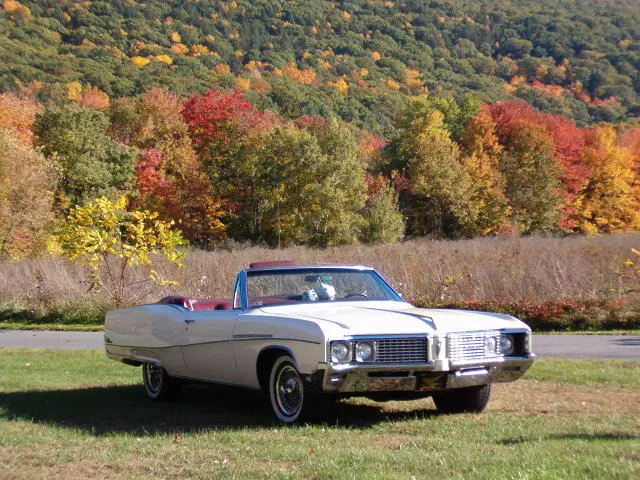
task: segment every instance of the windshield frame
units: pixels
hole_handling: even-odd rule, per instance
[[[377,301],[390,301],[405,302],[402,298],[382,275],[371,267],[359,266],[319,265],[310,265],[308,266],[300,266],[280,267],[253,269],[246,269],[241,271],[238,276],[236,289],[240,289],[241,306],[242,310],[249,310],[275,306],[292,305],[313,305],[317,302],[302,302],[294,304],[286,303],[276,303],[267,305],[253,306],[249,305],[248,282],[248,277],[263,274],[275,275],[279,273],[292,272],[307,272],[311,274],[329,270],[337,272],[365,272],[371,274],[378,280],[381,288],[390,298],[385,300],[375,299],[357,300],[358,302]],[[350,301],[341,299],[336,302]],[[320,306],[326,302],[319,302]]]

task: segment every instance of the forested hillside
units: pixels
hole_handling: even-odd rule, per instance
[[[639,2],[561,1],[432,2],[318,1],[81,2],[4,0],[0,17],[0,204],[0,258],[32,256],[57,249],[56,232],[73,209],[105,196],[134,211],[148,210],[175,224],[191,245],[208,249],[232,241],[277,246],[308,244],[321,247],[362,242],[385,243],[426,235],[451,238],[539,233],[607,233],[640,229],[640,128],[638,124]]]
[[[51,0],[4,0],[0,18],[0,92],[29,87],[43,103],[71,97],[90,97],[95,106],[119,97],[137,95],[155,86],[166,87],[182,95],[235,87],[245,90],[252,103],[289,118],[304,115],[334,116],[389,137],[393,130],[392,118],[402,109],[409,96],[425,92],[476,96],[484,103],[518,97],[547,112],[561,114],[581,124],[637,118],[640,113],[640,3],[635,0],[474,0],[393,1],[371,0],[322,1],[237,0],[228,2],[212,0],[87,1]]]

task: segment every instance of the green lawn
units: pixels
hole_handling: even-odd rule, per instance
[[[580,360],[538,360],[525,380],[496,386],[488,411],[480,415],[437,415],[431,400],[380,404],[358,399],[329,406],[324,422],[297,427],[282,427],[272,421],[268,407],[257,393],[221,388],[187,387],[180,402],[157,404],[147,401],[140,383],[140,370],[107,360],[102,352],[82,351],[11,350],[0,350],[0,478],[320,478],[399,478],[507,478],[538,479],[577,478],[637,478],[640,473],[640,362]]]

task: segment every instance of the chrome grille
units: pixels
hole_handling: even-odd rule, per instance
[[[428,346],[427,337],[407,337],[405,338],[397,338],[379,339],[375,341],[376,354],[375,359],[375,363],[423,363],[428,362]]]
[[[450,361],[454,363],[464,361],[481,360],[487,358],[492,358],[497,356],[497,350],[499,347],[499,332],[491,331],[487,332],[461,333],[448,334],[448,356]],[[489,337],[494,337],[496,340],[496,349],[491,352],[485,352],[485,340]]]

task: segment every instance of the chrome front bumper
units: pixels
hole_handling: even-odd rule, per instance
[[[527,356],[510,357],[495,359],[482,363],[470,364],[450,370],[436,370],[435,363],[413,364],[378,365],[374,364],[358,365],[351,364],[335,366],[325,363],[319,363],[315,372],[311,374],[309,380],[314,388],[329,393],[405,392],[422,392],[427,393],[456,388],[484,385],[495,382],[508,382],[517,380],[530,368],[536,356],[531,354]]]

